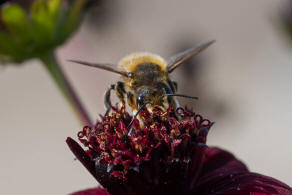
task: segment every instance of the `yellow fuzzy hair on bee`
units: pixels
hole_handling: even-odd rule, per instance
[[[136,52],[122,58],[119,63],[119,67],[123,70],[127,71],[128,72],[135,72],[136,69],[138,65],[143,64],[147,64],[149,63],[158,65],[161,69],[161,70],[165,72],[167,68],[167,63],[163,58],[158,55],[146,52]]]

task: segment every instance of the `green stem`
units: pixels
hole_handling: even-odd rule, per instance
[[[81,102],[78,97],[73,88],[70,84],[64,73],[61,68],[56,59],[54,52],[48,52],[41,56],[40,55],[40,59],[44,64],[50,74],[63,94],[70,104],[80,120],[84,125],[92,125],[92,123],[89,116]]]

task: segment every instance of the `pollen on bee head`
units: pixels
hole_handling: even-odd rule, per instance
[[[146,52],[136,52],[138,53],[133,53],[127,56],[126,56],[120,60],[119,65],[120,67],[128,72],[135,72],[136,67],[141,64],[151,63],[156,64],[160,67],[162,71],[166,71],[167,64],[165,60],[161,57],[155,54],[150,53]]]

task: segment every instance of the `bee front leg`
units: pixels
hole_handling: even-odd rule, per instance
[[[106,111],[105,116],[110,112],[112,106],[111,101],[111,97],[110,99],[111,94],[111,90],[115,90],[115,92],[120,101],[123,102],[124,100],[124,94],[126,93],[124,87],[124,83],[122,82],[116,82],[118,83],[114,85],[114,84],[110,86],[110,87],[106,92],[104,96],[104,103]]]
[[[115,89],[115,85],[111,85],[110,88],[108,88],[104,96],[104,104],[106,111],[105,116],[107,116],[111,109],[112,104],[111,103],[110,94],[111,96],[111,90],[114,90]]]

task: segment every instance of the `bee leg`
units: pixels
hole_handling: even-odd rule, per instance
[[[138,110],[137,106],[136,106],[134,97],[133,93],[129,91],[129,92],[126,93],[127,101],[128,105],[133,109],[131,110]]]
[[[176,116],[180,121],[181,117],[181,116],[176,113],[178,112],[176,112],[179,107],[180,109],[180,105],[177,99],[175,98],[173,98],[172,105],[174,109],[174,112]]]
[[[175,112],[176,110],[176,109],[180,107],[179,103],[175,97],[169,97],[168,101],[173,109],[174,109]],[[177,82],[169,80],[167,81],[172,91],[171,93],[175,94],[177,90]]]
[[[177,82],[173,81],[172,80],[172,85],[174,89],[175,93],[178,89],[178,87]]]
[[[124,94],[126,93],[124,87],[124,83],[122,82],[116,82],[118,83],[114,85],[114,84],[110,86],[110,87],[106,92],[104,96],[104,103],[106,111],[105,116],[110,112],[112,104],[111,103],[110,97],[111,95],[111,90],[115,90],[115,92],[117,96],[120,100],[121,101],[123,102],[124,100]]]
[[[115,90],[116,94],[120,100],[121,101],[123,102],[124,100],[124,94],[126,94],[125,87],[123,82],[119,81],[119,83],[118,81],[115,87]]]
[[[174,112],[176,116],[180,119],[182,118],[178,115],[177,114],[176,112],[179,107],[180,109],[180,105],[178,101],[175,97],[169,97],[170,99],[168,101],[169,105],[170,103],[171,108]]]
[[[168,78],[167,82],[169,85],[173,93],[176,93],[177,89],[177,82],[173,81],[169,79]]]
[[[175,110],[176,111],[180,106],[180,105],[177,99],[175,98],[173,98],[173,107]]]
[[[105,116],[107,116],[111,109],[111,104],[112,106],[110,98],[111,93],[112,92],[110,91],[115,89],[115,85],[111,85],[106,92],[104,96],[104,104],[106,111]]]

